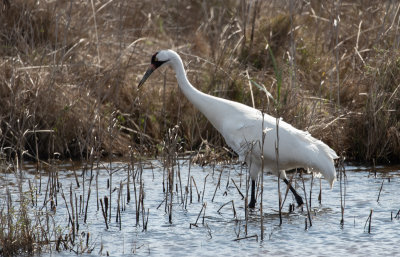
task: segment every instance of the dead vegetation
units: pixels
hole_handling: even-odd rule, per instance
[[[86,160],[92,166],[103,157],[110,157],[110,185],[112,181],[111,159],[115,155],[130,157],[132,170],[128,169],[127,190],[133,185],[132,199],[136,206],[136,223],[147,227],[148,210],[144,204],[141,171],[133,170],[134,164],[144,156],[164,156],[166,192],[165,207],[172,223],[172,200],[174,179],[180,183],[180,202],[192,202],[192,193],[202,185],[189,174],[182,184],[179,169],[174,171],[177,155],[190,153],[192,161],[204,165],[213,165],[235,155],[225,146],[223,139],[207,120],[184,97],[177,86],[171,69],[165,69],[153,76],[139,92],[136,87],[148,64],[152,54],[160,49],[171,48],[179,52],[184,60],[190,81],[201,91],[259,108],[274,116],[280,116],[298,128],[310,131],[313,136],[324,141],[345,158],[363,162],[398,162],[400,158],[400,67],[399,43],[400,4],[395,1],[259,1],[240,0],[220,1],[184,0],[164,1],[93,0],[87,1],[1,0],[0,5],[0,153],[0,172],[18,174],[21,159],[37,160],[38,168],[55,163],[58,158]],[[18,199],[13,199],[9,193],[0,207],[0,255],[11,256],[20,253],[38,253],[50,245],[58,251],[67,249],[82,253],[91,251],[89,235],[85,246],[74,245],[79,226],[77,196],[74,203],[71,191],[63,196],[66,206],[71,208],[70,222],[72,230],[60,232],[52,222],[52,202],[46,202],[47,213],[28,213],[38,207],[33,198],[21,192]],[[104,197],[103,215],[106,227],[111,220],[111,186],[107,205]],[[55,195],[60,194],[55,173],[49,168],[49,186]],[[120,198],[123,187],[121,182],[117,201],[119,220],[121,225]],[[203,210],[203,224],[207,204],[201,208],[195,227]],[[89,202],[91,177],[86,206]]]
[[[207,121],[180,93],[173,75],[169,69],[152,77],[147,86],[138,92],[135,85],[147,66],[151,55],[159,49],[172,48],[182,54],[191,82],[203,92],[241,102],[260,109],[264,108],[269,114],[282,117],[297,128],[308,130],[316,137],[325,141],[339,153],[353,160],[376,162],[398,161],[400,150],[399,84],[400,79],[399,42],[399,4],[392,1],[333,1],[328,3],[321,1],[217,1],[125,1],[18,1],[1,1],[0,22],[5,25],[0,28],[0,98],[2,105],[0,112],[0,149],[5,154],[23,153],[33,159],[50,158],[50,153],[57,153],[62,158],[87,158],[93,149],[99,157],[111,154],[123,155],[132,149],[139,154],[156,154],[168,129],[178,124],[182,143],[182,151],[195,149],[207,142],[216,147],[224,146],[223,140]]]

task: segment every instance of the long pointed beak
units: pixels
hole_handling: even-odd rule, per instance
[[[148,77],[152,74],[155,69],[156,69],[154,65],[150,65],[150,67],[149,67],[141,80],[138,85],[138,89],[144,84]]]

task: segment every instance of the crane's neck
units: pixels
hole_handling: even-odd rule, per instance
[[[169,60],[171,65],[175,71],[177,80],[180,88],[189,101],[199,110],[203,113],[215,127],[217,123],[217,118],[218,106],[215,105],[223,99],[214,97],[210,95],[204,93],[198,90],[193,86],[191,84],[188,80],[184,68],[183,63],[181,59],[177,53],[173,59]]]
[[[176,74],[176,76],[179,86],[184,94],[188,99],[191,102],[198,108],[200,109],[201,107],[201,101],[197,100],[200,96],[200,98],[205,94],[201,92],[191,85],[191,84],[187,78],[186,73],[184,69],[183,62],[177,53],[171,61],[171,65],[173,68]]]

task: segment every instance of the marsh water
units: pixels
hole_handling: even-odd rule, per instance
[[[41,256],[74,256],[84,249],[83,256],[109,255],[114,256],[148,255],[155,256],[259,256],[263,255],[286,256],[400,256],[400,221],[399,217],[400,203],[400,167],[377,167],[373,173],[369,167],[346,166],[346,179],[341,182],[337,181],[331,190],[326,181],[314,178],[310,174],[304,175],[305,191],[309,200],[312,180],[312,188],[310,214],[312,223],[306,222],[308,213],[306,207],[298,208],[289,213],[289,205],[295,202],[290,192],[282,208],[282,225],[279,225],[278,190],[277,178],[269,174],[264,174],[263,211],[264,237],[261,241],[261,218],[259,209],[249,212],[246,220],[245,203],[240,193],[246,196],[246,168],[238,164],[201,166],[191,165],[188,160],[180,160],[174,169],[180,173],[180,179],[175,175],[171,214],[169,210],[170,201],[165,192],[166,172],[159,160],[142,161],[140,166],[130,167],[126,162],[113,162],[111,168],[109,163],[100,163],[94,170],[83,172],[82,167],[71,163],[61,164],[57,167],[59,192],[55,208],[44,207],[46,187],[49,182],[48,172],[37,170],[34,164],[25,163],[18,174],[10,173],[0,173],[0,206],[4,206],[8,189],[13,199],[18,199],[20,183],[25,192],[34,190],[37,194],[37,207],[30,208],[51,214],[58,229],[64,234],[70,233],[69,212],[65,203],[69,204],[70,194],[82,200],[77,200],[79,230],[72,249],[56,251],[54,246],[44,252]],[[128,180],[127,169],[136,170],[142,169],[143,207],[137,222],[134,185],[138,197],[140,184],[139,175],[135,177],[137,184],[132,183],[133,177]],[[112,171],[111,186],[111,218],[107,230],[101,206],[98,210],[97,198],[110,197],[110,171]],[[298,192],[304,196],[302,180],[297,177]],[[115,221],[118,210],[118,197],[120,197],[120,221]],[[342,215],[340,206],[344,206],[344,221],[341,225]],[[87,220],[84,224],[84,213],[87,204]],[[286,187],[282,182],[281,191],[283,197]],[[91,195],[86,205],[89,187],[91,188]],[[60,191],[64,193],[67,201],[63,200]],[[191,181],[188,185],[189,165]],[[321,188],[321,202],[318,200]],[[126,202],[130,193],[130,203]],[[91,173],[94,177],[90,184]]]

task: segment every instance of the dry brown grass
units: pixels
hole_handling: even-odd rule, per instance
[[[172,69],[162,69],[151,77],[144,88],[137,92],[136,86],[148,65],[151,55],[159,49],[171,48],[181,53],[191,82],[201,91],[253,106],[247,73],[253,82],[264,87],[274,98],[269,100],[253,83],[254,105],[272,115],[281,117],[298,128],[310,131],[312,135],[326,142],[340,154],[353,160],[365,162],[395,162],[400,160],[400,63],[399,44],[400,4],[395,1],[293,1],[264,1],[236,0],[222,1],[184,0],[142,1],[117,0],[67,1],[1,0],[0,5],[0,118],[0,172],[8,172],[22,157],[34,159],[75,158],[91,160],[109,155],[157,155],[159,151],[165,151],[165,142],[169,129],[176,127],[175,138],[181,152],[191,150],[195,161],[202,164],[214,163],[232,155],[219,134],[205,118],[184,97],[177,86]],[[36,253],[49,243],[48,233],[53,233],[58,239],[56,251],[62,242],[58,234],[45,228],[40,215],[29,216],[28,199],[21,192],[18,207],[12,204],[0,206],[0,255],[10,256],[23,252]]]
[[[176,124],[180,124],[180,134],[186,150],[195,149],[206,141],[215,146],[224,146],[223,140],[207,121],[184,97],[177,87],[173,72],[169,69],[155,73],[142,90],[137,92],[136,85],[147,66],[151,55],[159,49],[170,48],[177,50],[184,60],[189,78],[197,88],[207,93],[252,105],[246,70],[252,80],[266,88],[275,99],[268,102],[263,92],[253,86],[255,106],[260,109],[264,107],[270,115],[280,116],[298,128],[308,130],[316,137],[325,141],[339,153],[358,161],[396,161],[400,160],[399,87],[399,4],[394,2],[356,1],[326,2],[322,1],[301,2],[295,1],[172,1],[128,1],[124,0],[104,1],[78,1],[27,1],[17,0],[1,7],[0,22],[5,25],[0,28],[0,98],[2,105],[0,112],[0,146],[4,152],[11,148],[20,153],[27,150],[32,157],[48,158],[56,151],[64,158],[86,158],[92,148],[99,157],[111,153],[122,155],[131,147],[141,154],[152,154],[157,151],[166,132]],[[333,25],[336,18],[338,26]]]

